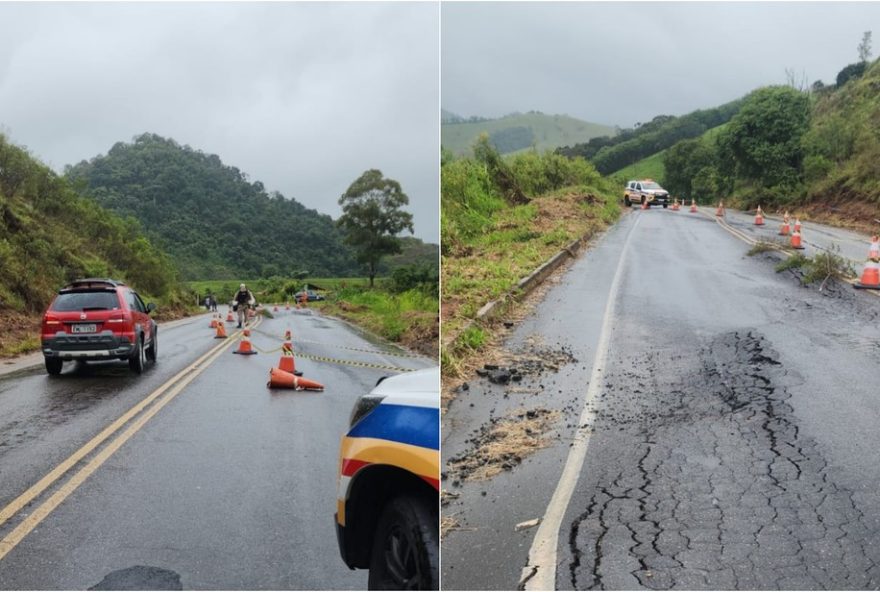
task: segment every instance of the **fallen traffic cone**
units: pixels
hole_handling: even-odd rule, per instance
[[[325,386],[314,381],[297,376],[293,374],[277,368],[271,368],[269,380],[267,384],[267,388],[288,388],[298,390],[316,390],[323,391]]]
[[[690,209],[690,213],[697,213],[697,207],[693,198],[691,204]]]
[[[215,338],[227,338],[227,334],[226,332],[225,325],[221,322],[217,322],[216,327],[216,331]]]
[[[868,260],[880,260],[880,237],[875,235],[872,236],[868,255]]]
[[[805,248],[802,246],[801,235],[799,231],[796,226],[794,231],[791,236],[791,247],[798,250],[802,250]]]
[[[723,201],[719,201],[719,204],[716,210],[715,216],[718,217],[722,217],[725,215],[724,210]]]
[[[855,283],[854,287],[862,289],[880,289],[880,262],[873,260],[869,260],[865,265],[860,281]]]
[[[760,206],[760,204],[757,209],[757,212],[755,218],[754,224],[760,226],[760,225],[764,225],[764,220],[762,210]]]
[[[236,354],[249,355],[253,355],[258,353],[253,349],[249,338],[250,336],[250,329],[245,329],[242,333],[242,337],[237,350],[232,352]]]

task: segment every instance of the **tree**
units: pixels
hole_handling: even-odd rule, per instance
[[[861,63],[866,63],[869,59],[871,55],[872,51],[871,49],[872,33],[871,31],[867,31],[863,33],[863,39],[858,46],[859,59]]]
[[[719,140],[734,161],[738,177],[758,181],[766,188],[783,184],[790,185],[798,176],[803,156],[801,138],[809,127],[810,109],[810,99],[806,94],[785,86],[761,88],[749,95],[741,110],[731,121]]]
[[[344,213],[337,222],[345,234],[344,242],[355,249],[357,262],[367,265],[371,288],[382,256],[401,253],[400,241],[396,236],[404,230],[413,232],[412,215],[400,209],[409,203],[409,199],[397,181],[383,177],[381,171],[371,168],[353,182],[338,201]]]
[[[840,88],[850,80],[859,78],[864,74],[867,65],[866,62],[857,62],[859,63],[850,64],[843,68],[838,74],[836,80],[836,84],[837,88]]]

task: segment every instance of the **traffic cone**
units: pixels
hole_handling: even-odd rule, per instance
[[[719,201],[719,204],[716,210],[715,216],[718,217],[722,217],[725,215],[724,210],[723,201]]]
[[[854,284],[855,288],[866,289],[880,289],[880,263],[876,260],[870,260],[866,262],[860,281]]]
[[[782,236],[786,236],[789,235],[790,231],[790,227],[788,218],[786,216],[782,225],[779,233],[778,234]]]
[[[231,309],[229,309],[226,318],[226,322],[229,323],[235,322],[233,314]]]
[[[279,310],[277,305],[276,304],[273,308],[273,312],[278,312]]]
[[[284,338],[285,342],[290,341],[291,341],[292,337],[291,330],[289,329],[287,329],[284,334]]]
[[[872,236],[868,255],[868,260],[880,260],[880,237],[875,235]]]
[[[801,230],[801,224],[798,217],[795,219],[794,230],[796,232],[800,232]]]
[[[691,204],[690,209],[690,213],[697,213],[697,207],[693,198]]]
[[[286,304],[285,310],[289,311],[290,309],[290,305],[289,300]]]
[[[788,211],[786,210],[783,218],[785,223],[789,223],[790,221],[790,217]]]
[[[286,388],[298,390],[314,390],[323,391],[325,386],[314,381],[297,376],[293,374],[277,368],[271,368],[269,380],[267,384],[267,388]]]
[[[764,225],[764,220],[762,210],[759,204],[756,214],[754,224],[758,226]]]
[[[802,250],[805,248],[802,246],[801,235],[796,225],[794,232],[793,232],[791,236],[791,247],[798,250]]]
[[[216,326],[216,330],[215,339],[220,338],[227,338],[227,334],[226,332],[225,325],[221,322],[217,322]]]
[[[292,342],[286,341],[282,346],[282,355],[279,361],[278,368],[279,369],[297,376],[301,376],[302,372],[295,369],[295,359],[293,351]]]
[[[211,327],[209,328],[215,329],[218,323],[217,319],[215,314],[212,314],[212,318],[209,326]]]
[[[640,209],[645,210],[647,209],[647,201],[643,201],[641,204],[641,205]]]
[[[239,346],[237,350],[232,352],[236,354],[249,355],[253,355],[258,353],[253,349],[249,338],[250,336],[250,329],[245,329],[242,333],[242,337],[240,341]]]

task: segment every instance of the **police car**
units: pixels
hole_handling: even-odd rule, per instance
[[[368,589],[414,589],[435,590],[439,589],[439,366],[382,379],[372,391],[358,399],[352,412],[349,431],[342,437],[337,497],[336,528],[341,557],[350,569],[369,569]]]
[[[651,179],[644,179],[642,180],[632,180],[627,183],[624,194],[624,203],[628,207],[632,204],[645,204],[648,208],[652,205],[661,205],[666,209],[671,201],[669,193],[658,184]]]

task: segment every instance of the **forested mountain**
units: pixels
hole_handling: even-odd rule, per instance
[[[164,306],[177,297],[175,273],[171,260],[145,237],[137,221],[120,217],[77,194],[66,180],[35,159],[25,150],[12,144],[0,133],[0,309],[6,319],[11,312],[31,315],[42,312],[59,288],[70,280],[92,276],[111,277],[125,281],[146,295],[161,298]]]
[[[361,272],[333,219],[276,192],[268,193],[259,181],[250,182],[244,172],[223,163],[217,155],[207,154],[154,134],[143,134],[130,143],[117,142],[108,153],[66,168],[65,173],[68,179],[103,206],[124,216],[132,216],[140,221],[149,236],[173,258],[185,280],[251,278],[290,275],[298,271],[308,271],[311,276],[334,277],[357,275]]]
[[[682,140],[701,136],[705,131],[723,124],[730,120],[741,108],[743,100],[739,99],[711,109],[698,110],[682,116],[658,115],[649,122],[639,125],[633,129],[625,129],[615,136],[594,138],[584,143],[559,148],[557,152],[569,157],[580,156],[590,160],[601,174],[605,175],[621,169],[655,153],[668,148]]]
[[[513,153],[534,146],[539,150],[551,150],[561,146],[584,142],[599,136],[611,136],[616,133],[613,127],[589,122],[565,115],[550,115],[535,111],[524,113],[513,113],[497,119],[491,119],[476,117],[465,118],[444,110],[441,115],[441,142],[444,148],[457,155],[469,155],[473,144],[482,133],[488,134],[490,142],[501,154]]]

